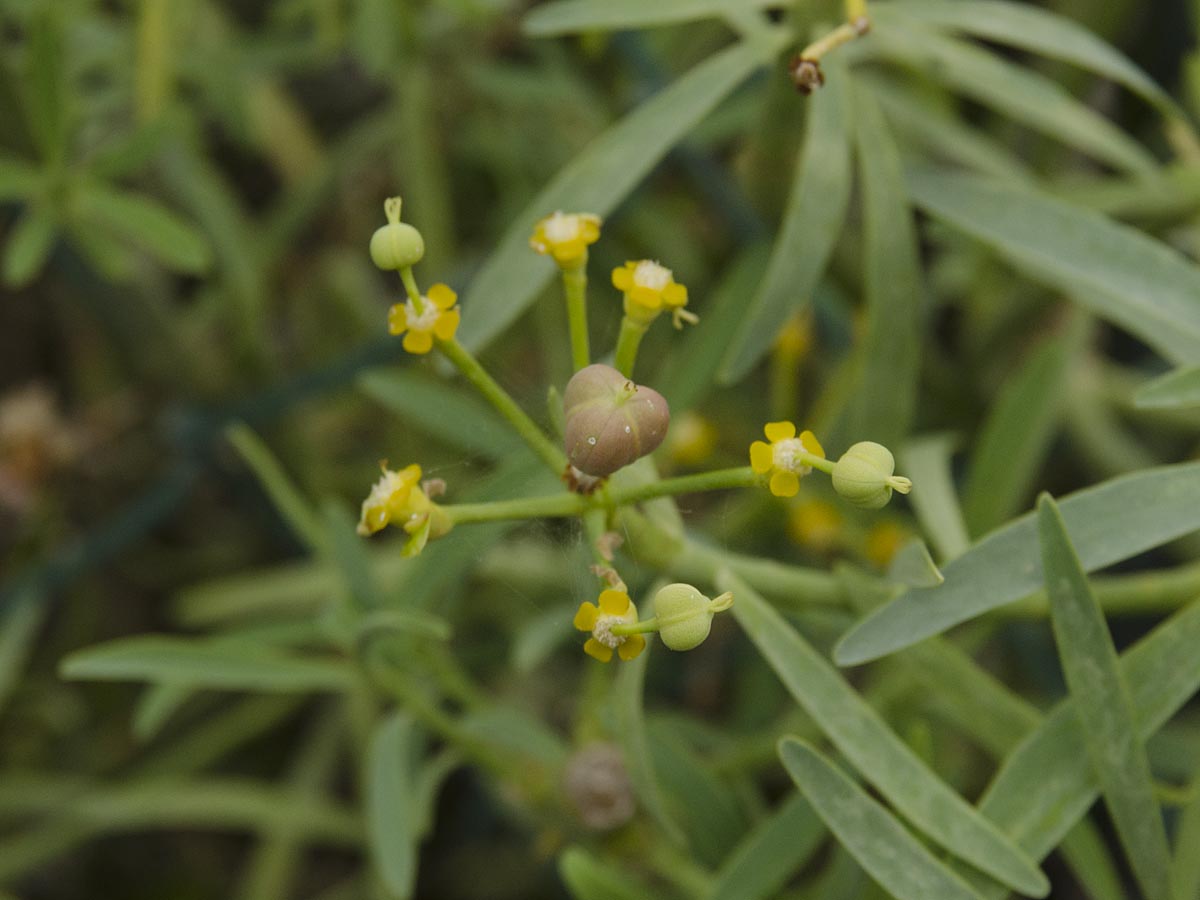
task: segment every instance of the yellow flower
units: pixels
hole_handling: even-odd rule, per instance
[[[565,213],[557,211],[551,215],[539,221],[529,242],[533,250],[544,255],[550,255],[561,268],[569,268],[581,265],[586,259],[588,245],[595,243],[599,238],[601,221],[600,217],[587,213]]]
[[[644,323],[651,321],[665,308],[673,311],[676,326],[681,327],[680,320],[695,321],[695,317],[683,310],[689,300],[686,287],[675,282],[672,271],[653,260],[628,261],[625,266],[612,270],[612,284],[624,294],[624,312],[631,318]]]
[[[811,466],[804,463],[801,454],[806,453],[824,459],[824,450],[812,432],[806,430],[796,437],[796,429],[793,423],[785,421],[768,423],[764,430],[769,443],[755,440],[750,447],[751,466],[756,473],[764,475],[770,473],[769,488],[772,494],[778,497],[791,497],[798,493],[800,478],[811,472]]]
[[[429,539],[441,537],[450,531],[452,523],[444,510],[431,501],[426,491],[442,483],[436,482],[421,483],[421,468],[415,464],[398,471],[389,470],[384,462],[381,466],[383,473],[363,502],[357,531],[360,535],[369,536],[391,524],[400,527],[410,536],[402,550],[402,555],[411,556],[420,552]]]
[[[867,559],[880,569],[885,569],[911,534],[906,528],[892,520],[883,520],[871,526],[864,539],[862,553]]]
[[[439,283],[431,287],[427,296],[422,296],[423,308],[419,314],[411,299],[392,305],[388,315],[389,332],[394,335],[405,334],[403,348],[414,355],[427,353],[432,349],[434,336],[442,340],[449,340],[454,337],[460,321],[460,312],[456,306],[457,294],[447,285]]]
[[[415,518],[427,516],[431,503],[419,485],[422,473],[419,465],[413,464],[399,471],[393,471],[381,465],[383,473],[362,504],[358,533],[365,536],[378,532],[389,524],[394,523],[406,528]]]
[[[646,643],[645,638],[639,634],[622,635],[613,633],[612,628],[617,625],[631,625],[637,623],[637,610],[626,592],[608,588],[600,594],[596,604],[588,602],[582,603],[574,619],[574,625],[578,630],[592,633],[583,648],[585,653],[602,662],[611,661],[614,648],[622,660],[632,660],[644,650]]]
[[[807,499],[798,502],[792,508],[789,515],[789,533],[797,543],[818,553],[828,553],[836,548],[841,538],[844,524],[842,515],[835,505],[823,499]]]
[[[673,420],[667,438],[667,451],[672,461],[682,466],[694,466],[702,464],[711,456],[716,447],[718,435],[716,427],[711,421],[693,412],[687,412]]]

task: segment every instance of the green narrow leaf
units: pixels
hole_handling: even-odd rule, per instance
[[[504,459],[521,450],[525,445],[493,408],[471,394],[464,393],[460,387],[449,385],[443,380],[435,380],[411,370],[379,369],[364,373],[357,382],[363,392],[417,428],[457,449],[478,454],[489,459]]]
[[[617,870],[600,862],[580,847],[573,846],[568,848],[559,856],[558,869],[561,877],[575,900],[654,900],[658,896],[644,884],[630,876],[627,872]]]
[[[1200,366],[1187,366],[1175,370],[1150,382],[1139,389],[1134,397],[1134,404],[1139,408],[1159,409],[1166,408],[1188,408],[1200,406]]]
[[[1099,784],[1090,766],[1079,764],[1088,754],[1073,700],[1060,703],[1033,732],[1007,757],[978,804],[980,812],[992,820],[1034,857],[1040,859],[1051,852],[1087,812],[1099,795]],[[1200,643],[1200,601],[1177,613],[1121,656],[1121,674],[1130,690],[1138,738],[1146,741],[1200,689],[1200,655],[1194,651]],[[982,892],[992,900],[1001,900],[1004,890],[985,888]]]
[[[651,5],[638,0],[559,0],[538,6],[529,12],[522,21],[522,30],[529,36],[542,37],[598,30],[616,30],[672,24],[785,5],[786,0],[661,0]]]
[[[44,160],[60,160],[66,155],[67,131],[67,99],[68,95],[63,28],[61,14],[56,4],[40,4],[34,8],[29,24],[26,78],[28,89],[28,116]]]
[[[1037,6],[988,0],[905,0],[872,7],[872,19],[884,22],[894,18],[965,32],[983,39],[1015,47],[1073,64],[1123,85],[1169,115],[1185,118],[1184,113],[1150,77],[1113,46],[1068,18]]]
[[[415,886],[417,864],[416,839],[414,832],[414,769],[420,749],[420,738],[410,718],[402,712],[394,712],[380,721],[372,734],[366,757],[366,815],[369,851],[374,867],[388,891],[399,900],[411,897]]]
[[[668,810],[657,777],[646,731],[643,704],[645,673],[651,653],[645,652],[622,668],[617,677],[615,692],[615,713],[629,777],[639,802],[650,814],[669,839],[681,847],[686,847],[688,838]]]
[[[868,86],[881,105],[894,132],[906,141],[924,149],[935,159],[944,159],[994,177],[1028,181],[1033,174],[1027,165],[1003,144],[967,124],[956,114],[924,99],[895,81],[869,71],[856,72],[855,79]]]
[[[1059,412],[1067,392],[1065,381],[1069,365],[1080,343],[1081,329],[1076,327],[1071,334],[1055,336],[1044,342],[1006,382],[990,407],[975,446],[964,487],[963,512],[971,534],[979,536],[1006,522],[1024,505],[1047,454],[1059,420]]]
[[[43,595],[33,590],[15,595],[0,615],[0,709],[1,711],[22,675],[49,607]]]
[[[221,644],[171,637],[148,635],[116,640],[70,654],[60,664],[60,676],[69,679],[114,681],[141,680],[226,690],[291,691],[340,691],[348,686],[352,672],[345,664],[330,660],[305,658],[267,650],[260,646]]]
[[[812,806],[797,792],[786,799],[773,815],[752,831],[725,861],[716,876],[716,882],[706,900],[765,900],[777,896],[794,874],[808,863],[820,847],[826,831]]]
[[[1107,843],[1097,827],[1085,817],[1065,837],[1059,849],[1077,881],[1092,900],[1127,900],[1127,896]]]
[[[706,395],[718,377],[720,361],[729,348],[730,335],[734,334],[747,315],[746,298],[752,296],[768,263],[768,249],[765,244],[757,243],[742,252],[729,267],[714,292],[712,300],[701,314],[701,320],[682,341],[673,343],[669,355],[660,367],[652,384],[667,400],[672,412],[693,409]]]
[[[1117,654],[1102,613],[1068,535],[1061,515],[1049,494],[1042,494],[1038,501],[1037,516],[1044,575],[1056,645],[1069,691],[1080,723],[1088,755],[1118,835],[1136,877],[1147,898],[1166,898],[1170,855],[1161,813],[1155,799],[1148,758],[1136,731],[1130,693],[1120,672]]]
[[[1075,302],[1130,331],[1177,362],[1194,362],[1200,350],[1200,269],[1174,250],[1133,229],[1111,221],[1098,214],[1006,182],[997,182],[976,176],[924,170],[911,175],[908,183],[913,200],[931,215],[982,242],[1025,274],[1069,294]]]
[[[870,50],[885,58],[930,76],[949,89],[990,107],[1066,145],[1086,152],[1098,160],[1125,172],[1147,174],[1156,170],[1157,164],[1153,156],[1132,138],[1073,97],[1054,82],[1020,64],[1008,62],[990,51],[928,29],[893,21],[873,29]]]
[[[479,349],[512,323],[543,289],[556,271],[552,263],[529,250],[528,238],[536,221],[557,209],[593,212],[602,216],[611,212],[657,163],[696,124],[755,70],[769,62],[789,38],[773,30],[765,36],[745,40],[717,53],[646,102],[601,135],[559,173],[517,217],[496,250],[478,273],[462,303],[466,311],[459,339],[471,349]]]
[[[5,285],[12,288],[24,287],[41,272],[53,248],[57,234],[56,220],[52,211],[40,205],[27,207],[9,234],[3,251],[2,274]]]
[[[1176,834],[1175,849],[1171,869],[1171,883],[1175,900],[1200,900],[1200,854],[1195,851],[1200,845],[1200,778],[1198,773],[1193,775],[1190,787],[1192,798],[1181,812]]]
[[[25,198],[35,193],[39,185],[40,177],[38,170],[24,160],[8,156],[0,156],[0,201],[10,201]]]
[[[81,187],[77,194],[75,211],[82,221],[125,237],[171,269],[190,274],[204,274],[212,264],[212,254],[206,238],[190,224],[152,198],[117,190],[96,182]]]
[[[843,755],[906,819],[940,844],[1003,883],[1032,896],[1045,896],[1050,884],[1033,862],[993,825],[945,783],[890,729],[876,711],[820,656],[786,620],[742,580],[726,571],[718,574],[718,587],[735,593],[732,611],[742,628],[790,692]]]
[[[325,546],[326,537],[318,516],[284,470],[276,457],[267,446],[249,426],[239,422],[226,427],[226,436],[254,473],[276,509],[295,535],[312,551],[319,550]]]
[[[918,538],[910,541],[900,548],[888,568],[887,575],[888,580],[896,584],[912,587],[932,588],[944,582],[944,577],[933,560],[925,543]]]
[[[969,547],[970,541],[959,505],[950,466],[952,449],[956,442],[951,436],[938,434],[914,439],[902,448],[899,457],[905,473],[920,488],[909,496],[919,522],[942,560],[947,561],[957,558]]]
[[[726,356],[720,376],[722,383],[733,383],[743,378],[772,345],[789,316],[809,306],[840,234],[848,208],[852,179],[851,150],[853,82],[835,55],[831,57],[828,83],[810,99],[805,136],[800,148],[788,202],[766,271],[748,306],[743,306],[743,322]]]
[[[856,143],[863,193],[863,262],[867,320],[866,329],[858,354],[862,360],[860,378],[848,412],[850,433],[890,446],[897,446],[908,432],[916,405],[923,315],[923,291],[913,215],[905,190],[903,171],[897,149],[876,99],[863,87],[855,91]]]
[[[983,539],[964,555],[944,566],[945,583],[935,589],[911,589],[863,619],[841,639],[833,655],[839,665],[856,665],[894,652],[988,611],[1035,593],[1041,587],[1042,577],[1034,517],[1028,514]],[[1073,541],[1087,571],[1095,571],[1200,529],[1200,462],[1155,468],[1124,476],[1072,494],[1059,505]]]
[[[779,742],[778,753],[788,773],[839,841],[878,884],[898,900],[979,900],[978,894],[934,856],[885,808],[869,796],[831,762],[802,740],[787,736]]]

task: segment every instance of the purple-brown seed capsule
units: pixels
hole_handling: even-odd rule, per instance
[[[653,389],[635,384],[613,368],[602,364],[593,364],[577,372],[568,383],[564,396],[565,426],[564,445],[570,463],[584,473],[598,477],[605,477],[655,450],[666,436],[670,417],[666,400]]]

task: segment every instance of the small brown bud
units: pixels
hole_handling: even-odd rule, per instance
[[[818,60],[795,57],[789,67],[790,74],[797,90],[806,96],[810,95],[814,90],[824,84],[825,79]]]

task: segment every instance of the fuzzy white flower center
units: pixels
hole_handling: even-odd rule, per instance
[[[661,291],[670,283],[673,274],[671,270],[654,261],[642,260],[636,267],[633,274],[634,283],[640,287],[657,291]]]
[[[625,617],[601,614],[597,619],[592,631],[592,637],[604,646],[615,649],[625,642],[626,636],[613,634],[611,630],[613,626],[625,622]]]
[[[579,216],[575,214],[567,214],[557,211],[544,221],[543,230],[547,240],[553,243],[564,243],[578,238],[581,227],[581,221]]]
[[[411,299],[405,302],[405,316],[407,328],[414,331],[431,331],[437,322],[441,311],[429,298],[423,296],[424,311],[418,315]]]
[[[776,442],[772,445],[774,466],[779,469],[793,472],[798,475],[807,475],[812,471],[811,467],[802,463],[800,453],[809,452],[799,437]]]
[[[405,487],[405,483],[398,472],[390,471],[385,472],[373,486],[367,501],[367,506],[377,506],[386,505],[394,494]]]

